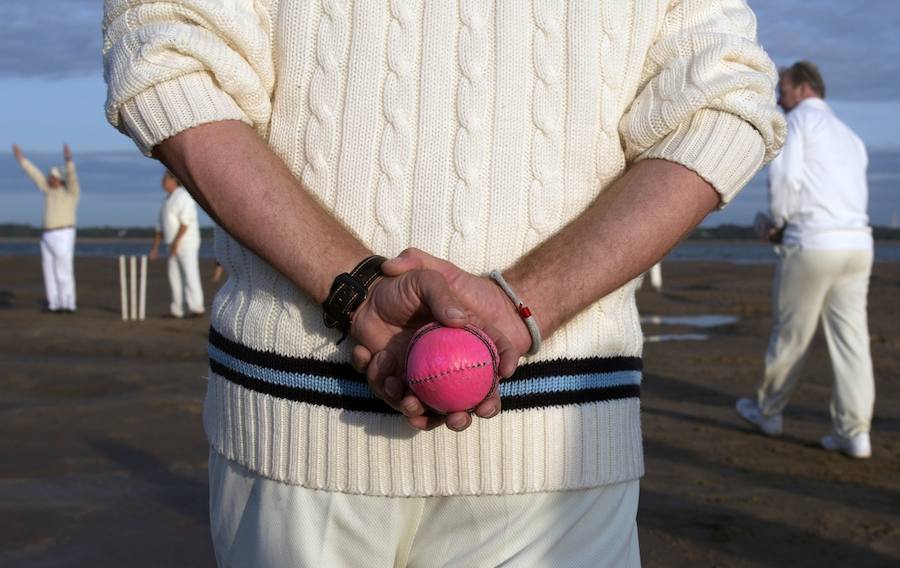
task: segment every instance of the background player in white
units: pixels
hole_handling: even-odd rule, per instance
[[[803,60],[780,72],[779,103],[788,116],[788,133],[782,153],[771,163],[769,184],[772,225],[768,238],[779,245],[774,298],[774,324],[765,361],[765,373],[754,400],[744,398],[736,401],[739,414],[769,436],[781,434],[783,412],[796,385],[806,352],[821,317],[835,374],[830,408],[834,430],[820,441],[826,450],[838,450],[852,457],[866,458],[872,455],[869,434],[874,402],[874,382],[866,310],[869,279],[873,260],[873,243],[867,213],[868,192],[866,174],[868,159],[864,144],[834,113],[825,101],[825,84],[815,65]]]
[[[150,259],[158,259],[160,242],[164,241],[169,249],[168,264],[168,276],[172,297],[170,308],[170,315],[177,318],[186,317],[198,317],[204,314],[204,301],[199,269],[199,250],[201,241],[198,223],[197,205],[172,172],[166,171],[163,176],[161,184],[166,196],[160,211],[156,234],[150,253]],[[186,303],[187,312],[183,309]]]

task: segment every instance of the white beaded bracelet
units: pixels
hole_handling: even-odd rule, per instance
[[[503,277],[500,271],[494,270],[489,273],[490,278],[497,283],[513,303],[519,315],[523,320],[530,334],[532,343],[530,348],[527,353],[529,355],[537,354],[540,348],[542,340],[539,327],[531,311],[510,287]]]

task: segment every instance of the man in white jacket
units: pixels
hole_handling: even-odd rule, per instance
[[[736,403],[739,414],[769,436],[781,434],[782,413],[797,382],[805,354],[821,317],[835,374],[834,388],[830,407],[834,430],[820,441],[825,449],[840,451],[857,459],[871,456],[869,433],[874,403],[874,385],[866,311],[868,285],[873,259],[873,243],[867,215],[868,188],[866,178],[867,156],[864,144],[832,111],[824,100],[825,86],[816,66],[803,60],[780,72],[780,104],[788,116],[788,135],[781,155],[772,162],[769,175],[770,206],[774,227],[768,235],[778,246],[779,259],[775,278],[774,323],[765,362],[765,373],[754,400],[743,398]]]
[[[185,317],[184,305],[187,304],[187,317],[198,317],[204,315],[204,301],[199,269],[198,255],[201,241],[198,224],[197,207],[190,195],[170,171],[166,171],[162,179],[162,188],[167,194],[161,209],[155,237],[150,254],[151,259],[157,259],[160,242],[164,240],[169,250],[168,265],[168,276],[172,297],[170,308],[170,315],[177,318]]]

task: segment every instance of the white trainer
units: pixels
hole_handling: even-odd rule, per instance
[[[739,415],[745,420],[759,429],[764,434],[768,436],[779,436],[782,434],[783,420],[781,414],[765,417],[755,401],[747,398],[741,398],[737,400],[735,407]]]
[[[828,451],[838,451],[850,457],[858,459],[865,459],[871,457],[871,445],[869,433],[860,433],[848,439],[842,438],[832,433],[822,438],[820,442],[822,447]]]

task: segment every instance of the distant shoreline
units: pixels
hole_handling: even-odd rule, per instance
[[[774,248],[769,244],[750,239],[723,239],[702,238],[683,241],[667,255],[666,262],[681,262],[685,261],[716,262],[720,261],[739,264],[774,263],[777,258]],[[147,255],[151,247],[152,238],[145,236],[114,237],[78,236],[75,253],[78,258],[129,256]],[[26,237],[0,237],[0,258],[41,256],[41,242],[38,236]],[[874,250],[875,263],[900,263],[900,238],[891,240],[877,240]],[[214,241],[211,237],[202,239],[200,258],[214,258]]]
[[[152,236],[101,237],[84,236],[78,235],[78,242],[102,245],[126,242],[131,243],[152,243]],[[739,238],[723,239],[699,237],[701,238],[688,237],[687,241],[694,242],[701,242],[711,245],[725,245],[746,246],[765,244],[757,239]],[[25,243],[38,244],[41,240],[39,236],[14,237],[0,236],[0,244]],[[886,239],[875,239],[875,244],[883,243],[894,245],[900,238],[888,238]],[[212,239],[212,234],[202,235],[202,239]]]
[[[98,244],[108,244],[126,242],[134,243],[143,242],[151,243],[153,239],[152,235],[148,236],[141,235],[137,236],[115,237],[109,237],[105,236],[101,237],[87,236],[83,236],[79,234],[76,239],[80,242],[86,242]],[[21,243],[39,243],[41,239],[40,236],[4,236],[0,235],[0,244]],[[202,238],[212,238],[212,235],[202,235]]]
[[[77,231],[79,240],[88,239],[108,239],[114,241],[137,239],[152,239],[155,233],[155,228],[151,226],[147,227],[112,227],[108,226],[94,227],[84,227],[78,226]],[[25,242],[28,238],[39,239],[43,230],[39,227],[30,225],[6,223],[0,223],[0,240],[7,241]],[[214,228],[211,226],[200,227],[201,238],[212,238]]]
[[[153,238],[155,231],[154,227],[78,227],[78,240],[102,243],[147,240]],[[716,227],[701,227],[694,230],[686,240],[690,241],[719,242],[739,242],[756,243],[760,242],[752,226],[728,225],[721,225]],[[0,223],[0,242],[6,243],[15,242],[29,242],[29,239],[38,240],[42,231],[39,227],[17,224]],[[881,226],[874,226],[873,236],[877,242],[884,241],[900,241],[900,228]],[[214,227],[200,227],[201,239],[212,239]]]

